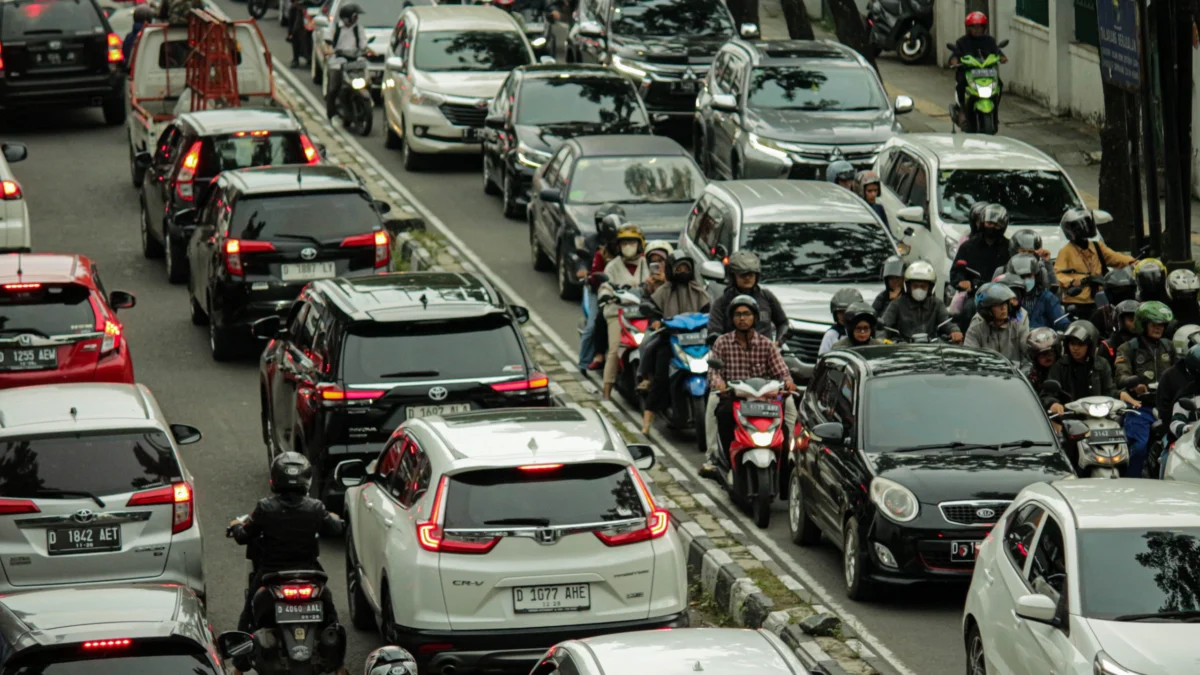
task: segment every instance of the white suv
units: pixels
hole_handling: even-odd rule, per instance
[[[31,236],[29,210],[20,185],[9,166],[9,162],[18,162],[24,160],[28,154],[27,147],[23,143],[11,142],[0,144],[2,151],[0,155],[0,252],[31,252]]]
[[[548,647],[563,640],[625,631],[687,625],[686,553],[665,509],[657,508],[636,467],[649,468],[655,459],[650,446],[626,445],[614,428],[595,411],[564,408],[509,408],[411,420],[395,432],[377,460],[366,466],[358,459],[340,463],[334,477],[346,487],[348,595],[354,626],[365,629],[379,622],[385,639],[413,651],[424,670],[491,668],[536,662]]]

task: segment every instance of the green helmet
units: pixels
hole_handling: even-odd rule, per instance
[[[1166,304],[1156,301],[1150,301],[1141,304],[1135,313],[1135,321],[1134,332],[1139,335],[1143,334],[1148,324],[1169,324],[1175,319],[1172,311]]]

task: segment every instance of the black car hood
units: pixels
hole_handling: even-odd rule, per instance
[[[647,239],[668,240],[673,244],[677,242],[693,206],[693,201],[680,203],[620,203],[628,220],[639,225]],[[604,204],[580,204],[567,206],[570,218],[575,222],[580,233],[592,234],[595,230],[594,213],[605,206]]]
[[[514,129],[518,140],[533,149],[551,153],[557,150],[562,143],[577,136],[590,135],[599,135],[609,133],[650,133],[650,127],[645,125],[639,127],[625,126],[612,126],[606,127],[598,123],[569,123],[567,124],[553,124],[541,126],[523,125],[515,125]]]
[[[747,126],[753,132],[769,139],[826,145],[882,144],[899,131],[892,111],[886,108],[868,111],[816,111],[785,109],[762,109],[748,108],[746,115]]]
[[[1065,456],[1056,449],[1044,448],[961,451],[928,451],[868,454],[867,459],[873,463],[875,475],[892,480],[910,489],[924,505],[954,500],[1011,500],[1023,488],[1033,483],[1058,480],[1072,473]]]
[[[729,41],[730,36],[694,37],[676,36],[663,38],[643,37],[613,36],[611,40],[612,50],[618,55],[632,60],[654,63],[681,65],[706,65],[711,63],[720,47]]]

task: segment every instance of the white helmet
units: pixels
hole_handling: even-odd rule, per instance
[[[905,289],[909,290],[909,283],[913,281],[922,281],[929,282],[931,286],[936,285],[937,280],[937,276],[933,266],[928,262],[920,260],[911,264],[905,269],[904,274]]]
[[[1176,353],[1181,355],[1185,354],[1195,345],[1200,343],[1200,326],[1190,324],[1179,327],[1174,334],[1172,339]]]
[[[647,243],[645,254],[647,256],[654,252],[660,252],[664,258],[669,258],[674,249],[671,243],[663,241],[652,241]]]

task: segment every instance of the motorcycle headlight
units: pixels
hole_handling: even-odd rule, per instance
[[[751,133],[748,136],[748,144],[755,150],[778,160],[787,160],[789,157],[788,152],[776,141]]]
[[[766,432],[754,432],[750,433],[751,441],[758,447],[770,447],[775,435],[773,430]]]
[[[1094,675],[1139,675],[1139,673],[1127,669],[1118,664],[1104,652],[1098,652],[1094,660],[1093,671]]]
[[[881,477],[877,477],[872,480],[870,487],[870,498],[880,509],[885,516],[899,523],[909,522],[916,518],[919,512],[919,503],[916,497],[909,489],[894,481]]]
[[[708,372],[709,368],[707,356],[700,358],[691,358],[688,362],[688,367],[691,373],[696,374],[703,374]]]
[[[976,88],[979,98],[989,98],[993,95],[994,86],[992,85],[981,85]]]
[[[367,80],[362,77],[356,77],[351,80],[351,87],[356,90],[364,89],[367,85]]]
[[[640,346],[642,344],[644,337],[644,333],[640,332],[632,331],[632,336],[636,345]]]
[[[409,101],[413,105],[436,106],[440,105],[446,101],[442,95],[432,92],[417,88],[413,88]]]
[[[1086,405],[1086,411],[1089,416],[1096,417],[1107,417],[1110,413],[1113,407],[1111,403],[1096,403]]]
[[[543,36],[539,36],[531,41],[531,46],[535,48],[541,48],[547,44],[547,39]]]
[[[517,149],[517,159],[519,163],[532,168],[539,168],[551,159],[551,153],[531,148],[521,142]]]
[[[614,69],[627,76],[641,79],[647,76],[648,71],[638,66],[641,65],[622,58],[614,54],[611,59],[611,64]]]
[[[955,258],[959,244],[959,240],[957,237],[947,236],[944,241],[946,256],[952,260]]]

